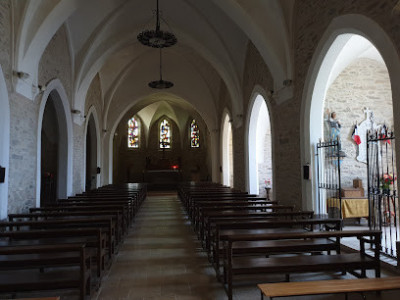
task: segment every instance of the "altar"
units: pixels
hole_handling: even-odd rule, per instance
[[[180,167],[180,162],[174,163],[168,159],[163,157],[163,158],[157,160],[156,163],[152,163],[150,159],[146,159],[146,169],[143,170],[143,182],[148,183],[148,188],[153,189],[176,189],[178,185],[182,178]]]
[[[342,214],[342,219],[349,218],[359,218],[363,217],[368,218],[369,214],[369,209],[368,198],[342,198],[340,207],[340,198],[327,198],[327,205],[328,213],[333,209],[337,209],[338,211],[341,206]]]
[[[162,185],[172,184],[176,185],[180,180],[181,182],[181,173],[179,169],[160,169],[158,170],[145,170],[144,173],[144,177],[143,181],[148,183],[151,184],[164,184]]]

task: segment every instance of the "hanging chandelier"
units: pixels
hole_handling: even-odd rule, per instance
[[[160,79],[156,81],[152,81],[147,85],[150,87],[156,89],[165,89],[170,88],[175,85],[172,82],[163,80],[162,77],[162,49],[161,47],[159,48],[160,54],[159,53],[160,61],[160,69],[159,67],[160,73]]]
[[[160,21],[159,4],[159,0],[157,0],[156,17],[156,26],[155,30],[145,30],[138,34],[137,38],[143,45],[156,48],[161,48],[173,46],[177,43],[177,39],[173,33],[166,31],[160,30]]]

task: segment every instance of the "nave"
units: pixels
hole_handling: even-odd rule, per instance
[[[191,227],[186,214],[176,193],[149,192],[147,197],[135,218],[135,222],[119,251],[108,273],[103,280],[101,288],[97,296],[96,300],[119,299],[200,299],[226,299],[226,294],[221,284],[216,280],[215,272]]]
[[[92,297],[97,300],[125,299],[136,300],[160,299],[189,300],[226,300],[227,296],[222,285],[216,278],[216,274],[194,232],[186,213],[179,199],[175,193],[167,192],[148,192],[147,197],[135,218],[135,222],[119,251],[110,269],[103,279],[100,290]],[[282,275],[263,275],[262,279],[258,278],[238,282],[235,286],[233,300],[260,299],[260,293],[256,286],[256,282],[277,282],[282,281]],[[325,280],[335,278],[335,275],[318,273],[294,274],[293,281]],[[395,299],[399,297],[400,291],[384,291],[380,295],[373,293],[366,294],[368,299]],[[322,295],[281,298],[287,300],[316,299],[344,299],[344,294],[337,295]],[[382,268],[382,277],[395,275]],[[348,300],[359,299],[360,294],[350,294]],[[355,278],[351,275],[339,276],[336,278]],[[367,271],[367,277],[374,277],[372,271]]]

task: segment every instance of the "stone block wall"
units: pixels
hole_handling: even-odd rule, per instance
[[[11,4],[9,0],[0,1],[0,61],[0,65],[1,65],[9,93],[11,90],[11,82],[12,70],[11,64],[12,60],[11,49],[11,39],[12,35],[11,20]]]
[[[38,101],[32,101],[16,94],[12,94],[10,98],[10,119],[11,123],[10,130],[10,153],[9,188],[9,193],[8,212],[11,213],[23,212],[36,205],[36,191],[37,147],[38,109],[39,111]]]
[[[41,98],[41,94],[37,96],[34,101],[28,99],[12,91],[9,95],[10,101],[11,122],[10,127],[10,161],[9,184],[9,194],[8,213],[26,212],[28,208],[36,205],[37,165],[37,149],[39,109]],[[38,82],[43,85],[56,78],[60,79],[68,97],[69,102],[72,103],[71,99],[72,79],[70,56],[68,50],[69,49],[65,30],[63,26],[55,35],[44,52],[39,65],[39,78]],[[73,146],[78,155],[83,152],[83,144],[78,142]],[[75,130],[74,137],[75,141],[80,141],[79,137],[83,135],[82,130]],[[75,168],[74,173],[75,182],[79,180],[80,173]],[[82,165],[82,160],[78,161],[75,165]],[[1,0],[0,7],[2,7],[6,4]],[[80,188],[74,188],[74,191],[80,191]],[[8,49],[1,45],[0,49]]]
[[[73,143],[74,141],[73,150],[73,194],[81,193],[84,189],[84,182],[85,178],[84,169],[84,155],[85,157],[84,148],[84,142],[86,137],[84,135],[84,126],[82,125],[73,124]]]
[[[86,117],[88,115],[88,111],[92,105],[95,109],[97,113],[100,128],[98,129],[102,131],[103,117],[103,96],[101,92],[101,84],[100,80],[99,75],[96,75],[93,79],[87,93],[85,105],[85,115]]]

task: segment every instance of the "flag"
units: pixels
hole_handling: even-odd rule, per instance
[[[387,128],[385,124],[382,127],[380,137],[380,139],[384,139],[383,143],[384,142],[387,142],[389,145],[391,142],[391,140],[387,138],[389,138],[389,137],[387,133]]]
[[[359,135],[358,134],[358,129],[356,124],[354,127],[354,129],[352,135],[352,139],[354,140],[357,145],[361,144],[361,139]]]

